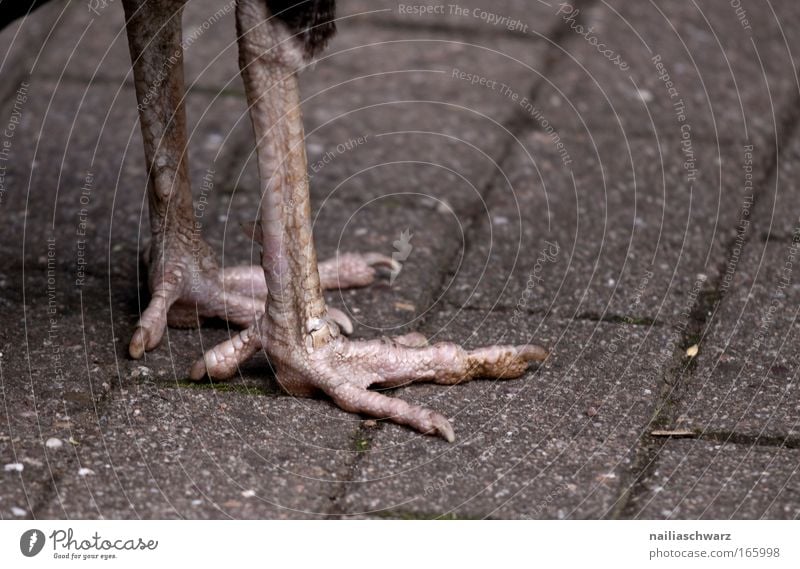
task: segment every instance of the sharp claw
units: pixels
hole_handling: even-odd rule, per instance
[[[438,434],[450,443],[454,442],[455,438],[454,430],[447,419],[443,416],[437,413],[433,413],[431,419],[437,434]]]
[[[517,354],[523,359],[528,362],[533,361],[545,361],[549,355],[549,351],[540,346],[533,344],[522,346],[517,348]]]
[[[150,339],[148,331],[145,328],[137,327],[129,345],[129,353],[132,358],[137,360],[143,357],[149,343]]]
[[[402,268],[402,264],[395,259],[379,253],[371,252],[363,255],[364,261],[370,266],[374,268],[386,268],[395,273],[399,272]]]
[[[352,335],[354,328],[350,319],[345,313],[338,309],[330,307],[328,309],[328,315],[339,327],[341,332],[345,335]]]

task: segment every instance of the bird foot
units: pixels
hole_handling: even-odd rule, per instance
[[[165,245],[157,244],[144,252],[144,260],[148,270],[151,298],[136,326],[129,347],[131,357],[138,359],[159,345],[167,325],[179,328],[191,328],[200,326],[205,318],[221,318],[239,327],[249,327],[263,315],[268,292],[262,266],[241,266],[221,268],[208,244],[201,240],[191,241],[176,238]],[[374,281],[380,269],[397,270],[397,262],[379,253],[356,254],[344,253],[319,264],[322,289],[342,289],[368,286]],[[327,314],[346,335],[352,333],[353,327],[348,316],[332,307]]]
[[[287,341],[286,335],[276,334],[278,328],[269,322],[265,314],[257,323],[208,351],[190,369],[190,379],[199,380],[207,375],[216,380],[228,378],[235,374],[240,364],[263,348],[275,368],[278,382],[289,393],[300,396],[312,396],[321,392],[327,394],[342,409],[404,424],[426,434],[441,436],[449,442],[454,441],[454,432],[448,420],[436,411],[370,390],[369,386],[396,387],[417,381],[428,381],[440,384],[452,385],[478,377],[515,378],[523,374],[531,361],[543,361],[548,355],[543,348],[533,345],[520,346],[496,345],[469,351],[453,343],[427,344],[425,337],[417,333],[371,341],[350,341],[339,334],[338,326],[329,317],[308,325],[304,343]]]

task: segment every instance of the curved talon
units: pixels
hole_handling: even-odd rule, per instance
[[[370,252],[362,255],[365,262],[370,266],[374,268],[382,267],[388,269],[393,272],[399,272],[402,268],[402,264],[398,261],[385,255],[375,252]]]
[[[527,361],[536,361],[543,362],[548,358],[550,354],[548,350],[538,345],[533,344],[529,344],[524,346],[518,347],[516,349],[519,356]]]
[[[175,302],[178,297],[177,286],[164,280],[158,284],[147,307],[141,315],[137,323],[136,328],[129,344],[129,354],[134,359],[141,359],[146,351],[154,349],[161,342],[167,323],[167,311]]]
[[[360,413],[410,426],[420,432],[425,434],[444,437],[448,442],[453,442],[455,438],[454,432],[448,420],[439,413],[423,407],[410,404],[403,400],[372,391],[356,385],[358,381],[355,377],[351,379],[335,379],[330,384],[322,386],[338,406],[345,410],[356,413]],[[367,378],[367,383],[372,382]]]
[[[536,345],[527,345],[525,346],[492,346],[475,349],[469,352],[468,358],[471,369],[470,377],[492,377],[500,379],[509,379],[519,377],[527,370],[530,361],[544,361],[547,356],[547,351]]]
[[[149,345],[150,340],[149,332],[140,326],[136,328],[129,345],[129,353],[132,358],[137,360],[142,358]]]
[[[448,420],[442,415],[433,411],[431,414],[431,422],[434,426],[436,432],[432,434],[438,434],[450,443],[454,442],[455,438],[454,430]]]
[[[362,254],[350,253],[339,253],[333,258],[318,264],[321,284],[323,289],[340,289],[367,286],[375,280],[377,268],[389,269],[394,274],[400,271],[402,266],[399,262],[387,256],[374,252]]]
[[[341,332],[345,335],[350,335],[353,333],[354,329],[353,325],[349,317],[342,311],[332,307],[328,307],[328,315],[339,327]]]

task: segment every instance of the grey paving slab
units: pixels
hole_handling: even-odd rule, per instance
[[[635,445],[653,409],[661,381],[657,365],[674,334],[667,328],[608,324],[528,317],[514,322],[510,313],[465,312],[458,314],[441,311],[423,328],[436,340],[460,341],[471,347],[496,342],[539,342],[555,350],[548,363],[515,381],[476,381],[448,388],[420,384],[394,391],[393,395],[438,409],[451,419],[456,432],[456,444],[447,444],[385,423],[369,438],[368,447],[345,494],[343,508],[347,515],[395,517],[595,518],[606,514],[619,496],[620,477],[631,465]]]
[[[633,503],[632,516],[647,519],[798,519],[800,515],[800,493],[798,489],[800,454],[796,449],[721,444],[699,441],[671,441],[660,449],[658,466],[654,474],[646,483],[646,491]]]
[[[25,227],[29,252],[42,245],[42,235],[49,231],[56,237],[60,251],[69,251],[65,263],[75,260],[77,240],[88,241],[88,257],[108,253],[114,261],[136,255],[137,238],[145,239],[148,231],[145,195],[146,176],[137,113],[130,89],[116,90],[100,86],[86,87],[70,82],[59,84],[45,82],[32,87],[21,110],[22,122],[12,143],[6,174],[5,212],[15,220],[7,229],[10,240],[4,243],[15,257],[22,253],[21,238]],[[229,97],[216,98],[198,95],[188,98],[190,171],[197,201],[204,204],[197,217],[212,240],[220,236],[226,220],[224,207],[230,197],[215,190],[227,180],[222,154],[238,137],[250,138],[249,125],[235,121],[247,108],[241,99]],[[89,278],[102,273],[106,265],[93,262],[87,268]],[[86,236],[77,235],[78,228],[85,232]],[[112,263],[112,269],[120,269],[120,264]],[[83,208],[87,214],[81,218]]]
[[[155,518],[278,518],[323,516],[347,473],[347,463],[357,452],[352,438],[358,419],[340,412],[327,402],[193,388],[173,389],[139,380],[131,383],[111,398],[92,423],[85,421],[72,434],[79,443],[73,464],[64,464],[56,483],[58,498],[34,513],[39,517],[111,518],[128,517]],[[77,466],[93,472],[78,471]]]
[[[67,4],[67,0],[54,0],[39,8],[29,17],[21,17],[0,31],[0,71],[3,75],[3,83],[0,87],[0,101],[4,101],[13,96],[21,81],[27,81],[32,67],[36,62],[42,46],[53,29],[64,18],[65,8]]]
[[[741,146],[700,143],[696,150],[706,165],[695,180],[689,180],[680,155],[650,139],[597,136],[592,142],[579,135],[565,135],[558,140],[565,150],[557,148],[551,135],[535,132],[525,135],[506,159],[503,171],[478,218],[479,226],[470,239],[467,257],[446,298],[455,304],[484,308],[517,306],[539,312],[550,311],[564,317],[655,319],[683,326],[698,295],[710,286],[727,257],[727,245],[745,199],[741,167],[745,158]],[[757,166],[755,176],[765,177],[764,166]],[[754,151],[756,162],[764,155]],[[565,157],[573,162],[565,165]]]
[[[420,209],[426,203],[416,196],[400,197],[355,205],[351,202],[328,203],[320,211],[315,226],[315,238],[319,245],[320,258],[334,258],[337,250],[343,251],[376,251],[391,257],[404,258],[401,271],[393,278],[385,273],[371,287],[341,291],[328,291],[329,303],[347,312],[356,327],[355,337],[374,337],[378,335],[396,335],[414,329],[441,306],[441,291],[448,281],[448,272],[453,260],[462,249],[464,236],[451,212],[443,212],[432,207]]]
[[[43,52],[43,56],[36,66],[36,74],[51,78],[63,76],[104,83],[116,83],[126,80],[132,81],[132,72],[124,22],[124,13],[120,3],[111,3],[96,11],[89,10],[86,4],[72,1]],[[215,2],[211,0],[191,0],[185,4],[183,20],[183,34],[185,66],[185,79],[188,85],[208,86],[210,77],[222,85],[238,75],[234,10],[234,2]]]
[[[765,243],[754,239],[743,251],[722,303],[709,324],[710,330],[701,347],[686,395],[677,411],[679,427],[704,432],[720,433],[723,437],[731,433],[752,438],[779,439],[800,434],[800,383],[798,379],[797,319],[800,302],[800,289],[793,279],[785,281],[785,263],[791,254],[792,243]]]
[[[750,26],[746,30],[729,3],[664,1],[656,3],[624,2],[597,3],[579,15],[583,20],[562,21],[572,36],[551,75],[552,84],[542,87],[543,100],[561,101],[561,105],[548,112],[548,119],[560,130],[572,129],[621,135],[657,133],[675,148],[704,139],[768,144],[782,121],[782,113],[793,104],[798,88],[793,69],[798,46],[794,39],[788,47],[784,41],[800,15],[790,1],[773,5],[776,14],[757,2],[743,2]]]
[[[300,517],[325,513],[346,465],[356,448],[350,443],[358,420],[323,401],[299,401],[281,394],[263,357],[243,367],[243,377],[220,391],[186,384],[186,369],[203,348],[226,337],[225,328],[198,331],[170,330],[161,348],[138,363],[125,357],[127,340],[135,317],[125,300],[136,296],[136,281],[125,282],[112,300],[99,286],[86,286],[83,306],[61,292],[54,315],[47,301],[47,276],[41,272],[28,279],[24,322],[29,333],[22,335],[22,315],[16,313],[0,333],[2,352],[2,421],[0,429],[0,461],[3,465],[2,517],[95,518],[100,516],[117,518]],[[49,439],[58,439],[62,444],[56,449],[46,446]],[[6,473],[5,465],[22,464],[22,473],[11,466]],[[113,307],[116,327],[112,327],[110,311]],[[315,487],[315,479],[329,480]]]
[[[14,382],[22,379],[15,373],[5,373],[5,404],[16,411],[8,415],[13,427],[0,443],[2,464],[23,464],[23,471],[4,471],[3,517],[86,518],[144,518],[307,517],[326,513],[330,495],[337,495],[349,461],[357,453],[352,439],[358,420],[321,400],[299,400],[259,390],[222,391],[208,388],[179,386],[139,363],[115,382],[105,373],[93,373],[94,398],[85,382],[81,390],[78,370],[69,373],[62,386],[45,387],[41,374],[53,371],[39,369],[34,381],[37,393],[43,404],[27,413],[18,410],[25,405]],[[63,444],[58,449],[48,448],[44,442],[56,438]],[[35,350],[30,355],[40,369],[43,363]],[[105,379],[115,385],[100,384]],[[52,412],[62,406],[62,414]]]

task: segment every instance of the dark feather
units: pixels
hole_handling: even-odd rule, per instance
[[[335,0],[266,0],[270,12],[284,23],[295,37],[302,43],[306,57],[311,58],[322,50],[335,32]]]
[[[25,16],[50,0],[2,0],[0,3],[0,29],[4,28],[19,17]]]

